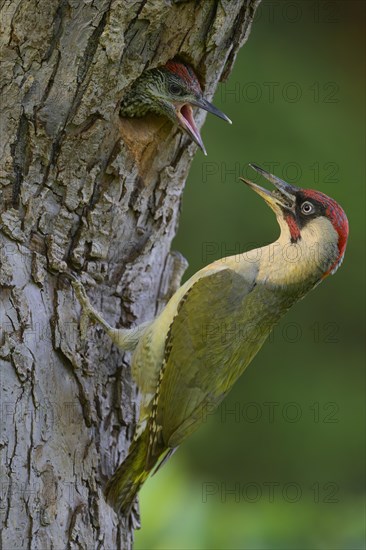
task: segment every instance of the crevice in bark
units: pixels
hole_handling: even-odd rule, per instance
[[[56,74],[58,70],[61,57],[61,52],[57,50],[57,55],[53,68],[52,72],[45,88],[45,90],[39,103],[39,105],[35,106],[34,110],[35,116],[35,122],[36,120],[37,111],[38,111],[43,108],[45,102],[49,95],[51,89],[54,83],[54,79]]]
[[[44,62],[48,61],[51,57],[55,49],[59,47],[60,38],[62,34],[63,26],[63,20],[66,12],[68,8],[68,0],[61,0],[56,10],[55,15],[53,21],[53,35],[51,36],[48,48],[42,60]],[[41,103],[45,100],[42,98],[43,101]]]
[[[29,123],[24,111],[20,118],[16,135],[16,139],[11,148],[12,152],[14,168],[15,178],[13,185],[12,200],[12,204],[14,208],[18,208],[19,206],[21,188],[24,177],[28,173],[29,165],[31,161],[31,153],[29,141]]]

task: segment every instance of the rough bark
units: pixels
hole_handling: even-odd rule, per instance
[[[123,120],[118,117],[118,104],[131,83],[147,68],[155,67],[178,55],[195,66],[209,99],[219,80],[228,76],[237,52],[246,39],[258,0],[226,1],[142,1],[100,0],[93,2],[74,0],[5,0],[2,10],[1,146],[0,199],[0,300],[1,474],[1,548],[131,548],[133,533],[125,518],[119,518],[104,501],[103,490],[105,482],[126,454],[136,418],[136,390],[130,377],[129,356],[117,349],[97,326],[89,327],[87,340],[82,341],[78,325],[80,309],[69,283],[59,274],[69,267],[90,283],[87,293],[112,326],[131,326],[153,318],[164,299],[174,263],[168,253],[176,228],[182,191],[196,145],[163,118],[149,116],[139,120]],[[201,111],[196,117],[201,125],[205,115]]]

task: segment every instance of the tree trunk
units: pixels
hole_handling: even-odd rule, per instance
[[[153,318],[168,296],[169,279],[174,278],[175,260],[168,253],[177,225],[181,195],[196,145],[162,117],[149,116],[139,120],[119,119],[118,106],[129,85],[146,69],[160,65],[177,55],[194,65],[209,99],[219,80],[228,76],[238,50],[246,40],[258,0],[226,1],[141,1],[15,0],[6,2],[1,17],[3,55],[2,85],[0,217],[1,299],[0,305],[1,467],[1,548],[109,548],[131,548],[133,533],[125,518],[118,517],[104,500],[104,484],[125,455],[133,432],[137,410],[136,389],[130,377],[129,356],[115,348],[100,327],[89,326],[86,340],[81,339],[79,327],[80,308],[68,281],[59,274],[70,268],[91,285],[86,289],[94,304],[113,326],[132,326]],[[202,110],[196,118],[201,125],[205,116]]]

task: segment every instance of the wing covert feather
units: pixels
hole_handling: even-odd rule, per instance
[[[200,279],[192,285],[180,302],[178,312],[173,321],[166,342],[166,351],[164,371],[159,388],[156,410],[156,424],[162,426],[164,442],[169,446],[179,445],[202,421],[202,417],[221,401],[246,365],[246,358],[242,352],[243,341],[238,331],[245,314],[245,302],[248,295],[255,286],[254,277],[250,281],[231,269],[224,269]]]

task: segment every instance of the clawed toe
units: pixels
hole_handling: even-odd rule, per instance
[[[71,282],[73,288],[78,299],[78,300],[83,307],[87,307],[89,300],[86,293],[85,289],[81,282],[73,279]]]

